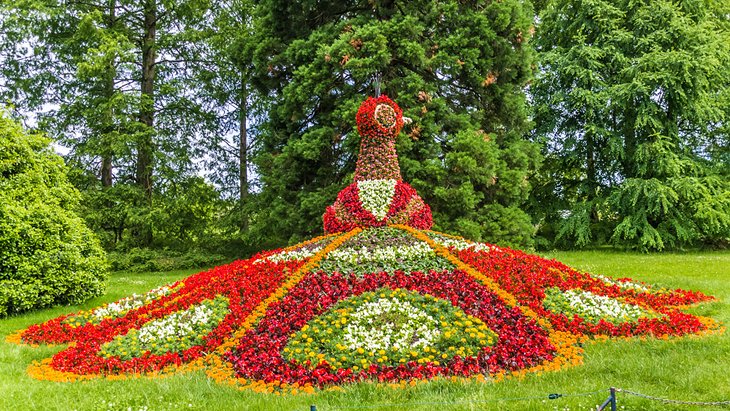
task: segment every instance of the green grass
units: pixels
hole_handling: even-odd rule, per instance
[[[435,410],[532,409],[562,410],[592,409],[607,397],[608,387],[615,386],[662,397],[686,400],[730,400],[730,337],[728,333],[700,338],[691,337],[667,341],[608,341],[585,346],[584,365],[541,375],[530,375],[522,380],[509,380],[498,383],[457,383],[435,381],[400,390],[369,384],[357,384],[340,391],[324,392],[309,396],[278,396],[257,394],[221,386],[207,379],[202,372],[174,376],[162,379],[114,381],[97,380],[78,383],[55,383],[32,380],[24,372],[31,361],[47,358],[60,348],[32,348],[4,343],[4,337],[14,331],[65,313],[89,308],[183,278],[195,271],[176,271],[162,274],[139,274],[117,273],[112,276],[109,293],[83,305],[42,310],[0,321],[0,409],[5,410],[246,410],[308,410],[311,403],[324,411],[349,407],[382,404],[394,404],[390,406],[363,408],[381,410]],[[730,318],[730,252],[647,255],[600,251],[586,252],[554,252],[546,255],[583,270],[618,277],[625,276],[669,287],[699,290],[717,297],[718,301],[701,305],[693,309],[693,313],[710,316],[728,325]],[[699,410],[703,407],[668,406],[619,393],[619,405],[631,410],[642,409]],[[547,400],[548,393],[572,394],[599,390],[604,391],[594,395]],[[498,398],[541,397],[531,400],[496,402]]]

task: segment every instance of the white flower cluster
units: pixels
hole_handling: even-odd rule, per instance
[[[648,292],[650,288],[642,284],[629,281],[618,281],[612,278],[603,275],[593,274],[592,276],[597,278],[605,283],[609,285],[615,285],[624,290],[632,289],[641,292]]]
[[[436,236],[434,239],[435,242],[447,248],[452,247],[460,251],[471,248],[475,251],[496,251],[499,249],[496,247],[481,243],[472,242],[460,239],[456,239],[442,236]]]
[[[622,302],[614,298],[594,294],[590,292],[577,289],[572,289],[563,292],[563,296],[572,308],[576,308],[588,315],[604,318],[625,319],[634,319],[647,316],[648,313],[640,307]]]
[[[129,311],[140,307],[171,293],[172,288],[168,286],[162,286],[149,291],[143,295],[133,294],[130,296],[96,309],[92,311],[92,315],[95,319],[100,321],[108,317],[117,317]]]
[[[182,337],[190,337],[196,334],[196,326],[203,325],[209,322],[214,313],[214,309],[208,305],[203,303],[191,307],[183,311],[173,313],[166,317],[152,321],[144,325],[139,329],[138,338],[140,343],[145,345],[155,342],[167,341],[171,339],[178,339]]]
[[[359,348],[366,350],[396,350],[430,346],[441,335],[438,326],[438,321],[422,310],[415,307],[408,302],[395,299],[381,298],[375,301],[365,303],[350,315],[350,321],[345,329],[343,341],[348,348],[355,350]]]
[[[358,195],[364,209],[370,211],[378,220],[382,220],[388,213],[392,199],[395,193],[395,187],[398,182],[394,179],[379,179],[377,180],[364,180],[358,182]]]
[[[265,258],[270,261],[278,263],[279,262],[295,260],[301,260],[306,259],[311,257],[320,251],[322,247],[316,247],[309,249],[303,249],[287,251],[283,251],[272,255]],[[258,260],[258,262],[262,260]]]
[[[367,261],[384,262],[391,262],[401,260],[411,260],[433,255],[435,253],[426,242],[418,242],[411,245],[397,246],[389,246],[381,247],[370,250],[366,247],[356,248],[343,248],[334,250],[327,255],[327,259],[334,260],[340,262],[356,264]]]

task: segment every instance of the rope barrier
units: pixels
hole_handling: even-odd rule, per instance
[[[386,403],[348,406],[337,406],[327,407],[326,410],[370,409],[392,407],[403,407],[404,405],[409,407],[428,406],[466,405],[472,404],[476,405],[481,404],[485,404],[498,402],[515,401],[542,400],[552,400],[565,397],[575,397],[590,396],[605,393],[605,389],[599,391],[563,394],[559,393],[553,393],[545,395],[522,397],[507,397],[491,399],[479,401],[436,402],[398,403]],[[317,406],[312,405],[309,411],[318,411]]]
[[[391,407],[395,407],[442,406],[469,405],[485,404],[498,402],[540,400],[553,400],[566,397],[576,397],[591,396],[604,393],[608,390],[601,390],[597,391],[565,394],[559,393],[552,393],[545,395],[521,397],[511,397],[497,398],[479,401],[434,402],[398,403],[387,403],[345,406],[337,406],[327,407],[327,410],[373,409]],[[702,406],[730,406],[730,400],[712,401],[690,401],[670,399],[653,396],[621,388],[611,388],[609,398],[601,405],[596,409],[603,410],[610,406],[612,410],[616,410],[616,393],[620,392],[626,394],[666,404]],[[310,411],[318,411],[317,405],[310,405]]]
[[[618,388],[616,390],[623,393],[647,399],[662,402],[667,404],[686,405],[713,406],[719,406],[730,405],[730,400],[716,401],[688,401],[669,399],[658,397],[648,395],[624,389]]]

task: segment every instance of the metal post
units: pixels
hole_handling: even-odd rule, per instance
[[[611,387],[610,390],[611,407],[611,411],[615,411],[617,410],[617,406],[616,389],[615,387]]]
[[[617,411],[617,407],[616,388],[612,387],[610,389],[610,394],[609,398],[600,405],[598,405],[596,409],[597,411],[601,411],[605,410],[607,406],[611,405],[611,411]]]

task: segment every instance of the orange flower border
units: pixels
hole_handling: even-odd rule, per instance
[[[222,358],[225,353],[236,346],[242,337],[257,324],[271,304],[281,299],[288,291],[299,283],[306,274],[317,267],[321,261],[329,253],[342,245],[343,243],[361,232],[362,228],[357,228],[340,235],[323,248],[294,273],[272,295],[260,303],[246,319],[238,330],[205,359],[206,374],[218,383],[235,386],[241,389],[250,389],[256,392],[278,392],[278,389],[283,389],[292,393],[299,391],[310,393],[314,393],[314,388],[310,385],[301,386],[297,384],[289,385],[278,383],[268,383],[238,378],[232,366]]]

